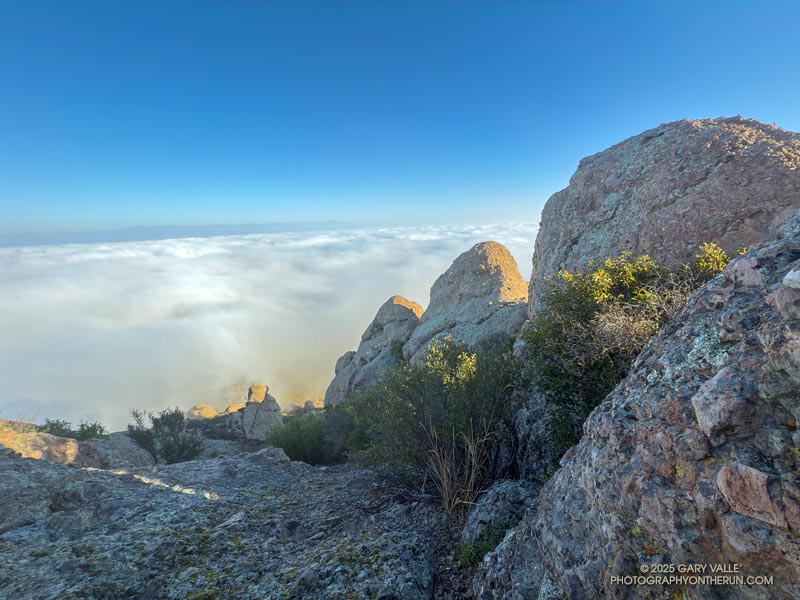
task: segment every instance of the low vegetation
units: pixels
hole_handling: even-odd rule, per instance
[[[512,418],[522,403],[527,385],[522,366],[512,355],[512,338],[502,337],[485,343],[476,349],[448,338],[433,342],[422,364],[408,364],[396,351],[396,366],[387,373],[380,383],[364,393],[353,395],[338,407],[329,407],[322,412],[284,417],[283,425],[268,433],[267,442],[283,449],[291,459],[314,464],[332,464],[352,459],[366,466],[375,467],[403,483],[440,498],[449,513],[466,507],[497,478],[516,475],[514,458],[517,441]]]
[[[489,553],[495,550],[502,541],[505,535],[505,531],[492,531],[488,536],[481,540],[477,541],[460,541],[456,547],[455,556],[455,560],[460,567],[471,573],[476,572],[484,556]]]
[[[629,253],[597,263],[591,263],[587,271],[580,273],[560,271],[543,294],[543,306],[521,337],[530,349],[530,365],[534,383],[550,404],[552,433],[556,444],[555,455],[560,456],[579,439],[583,421],[599,403],[626,375],[633,360],[664,323],[675,315],[689,297],[726,266],[731,258],[718,246],[709,243],[701,245],[694,264],[672,271],[647,256],[634,257]]]
[[[522,391],[527,387],[521,364],[512,356],[512,338],[505,337],[489,341],[473,351],[465,344],[447,338],[433,342],[421,364],[398,363],[376,387],[349,399],[348,408],[354,419],[354,429],[348,441],[353,458],[364,464],[378,467],[425,491],[436,494],[450,513],[470,505],[479,493],[500,477],[512,475],[515,470],[513,459],[516,440],[513,418],[523,399]]]
[[[177,407],[173,409],[165,409],[156,414],[135,409],[131,411],[131,416],[134,422],[128,425],[128,435],[139,446],[149,452],[156,462],[174,463],[192,460],[198,457],[202,452],[204,445],[204,438],[197,433],[186,430],[183,412]],[[149,420],[149,426],[145,423]]]
[[[96,421],[80,422],[77,429],[73,429],[72,424],[65,420],[56,420],[46,419],[44,424],[38,427],[37,431],[63,437],[71,438],[83,441],[93,439],[107,437],[108,433],[107,429],[100,423]]]
[[[282,425],[271,430],[267,435],[266,442],[273,446],[282,448],[289,458],[314,465],[330,465],[343,462],[346,458],[347,439],[352,429],[353,420],[348,413],[335,407],[327,407],[324,412],[315,412],[304,414],[297,413],[284,416]]]

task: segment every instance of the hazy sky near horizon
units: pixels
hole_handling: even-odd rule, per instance
[[[324,391],[333,376],[336,358],[355,347],[380,305],[396,293],[427,306],[430,287],[460,253],[481,241],[493,239],[508,246],[526,279],[530,274],[536,226],[529,224],[472,225],[336,230],[113,243],[0,248],[0,415],[5,418],[45,419],[98,420],[114,430],[125,428],[131,407],[156,410],[175,405],[185,409],[202,402],[220,403],[228,385],[266,383],[285,406],[296,392],[310,397]]]
[[[342,220],[373,224],[417,224],[511,220],[533,222],[547,196],[565,185],[580,158],[668,120],[741,114],[800,131],[800,71],[795,64],[800,53],[800,3],[792,1],[569,1],[565,2],[341,1],[231,2],[200,0],[73,0],[0,0],[0,233],[158,225]]]

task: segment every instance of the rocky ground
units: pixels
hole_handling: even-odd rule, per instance
[[[452,563],[455,530],[435,504],[399,498],[383,479],[350,465],[317,468],[288,460],[280,450],[269,448],[260,451],[176,464],[105,470],[23,458],[9,449],[0,449],[0,598],[17,600],[122,599],[276,599],[304,598],[325,599],[372,598],[404,600],[467,597],[466,579]]]

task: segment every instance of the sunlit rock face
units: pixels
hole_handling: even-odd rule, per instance
[[[334,379],[328,388],[325,398],[326,405],[336,405],[351,392],[366,389],[375,384],[398,359],[401,351],[405,361],[420,362],[432,341],[449,336],[473,346],[497,334],[516,335],[525,319],[528,284],[520,275],[514,258],[504,246],[496,242],[490,241],[480,243],[458,256],[450,267],[432,286],[429,306],[424,312],[421,306],[400,296],[393,296],[381,307],[373,321],[364,333],[358,350],[345,353],[337,362]]]
[[[505,246],[496,242],[490,241],[480,243],[460,255],[446,272],[438,278],[431,288],[430,302],[418,325],[402,350],[405,358],[413,362],[421,360],[431,342],[449,335],[472,346],[496,334],[516,335],[525,319],[524,309],[528,294],[527,283],[520,275],[515,260]]]
[[[235,440],[264,441],[267,434],[271,429],[281,422],[281,412],[277,400],[268,393],[269,389],[267,385],[261,384],[250,385],[247,391],[247,401],[243,403],[230,404],[223,412],[218,412],[215,406],[207,404],[197,404],[186,412],[187,418],[196,421],[196,427],[206,435],[212,437],[218,437]]]
[[[582,440],[562,458],[562,468],[549,481],[517,530],[489,558],[474,585],[478,598],[521,598],[538,586],[547,570],[573,599],[670,597],[680,589],[614,585],[612,575],[636,575],[641,564],[739,564],[744,575],[772,575],[775,581],[769,587],[740,585],[697,588],[691,597],[711,599],[787,599],[800,597],[800,384],[800,210],[778,229],[778,237],[738,259],[690,300],[685,308],[653,339],[633,365],[630,374],[587,419]]]
[[[325,394],[325,405],[336,405],[351,392],[363,390],[377,383],[380,378],[395,362],[397,357],[392,352],[398,352],[408,340],[423,313],[422,306],[401,296],[393,296],[383,304],[370,324],[364,332],[357,350],[345,353],[336,363],[335,376]]]
[[[714,241],[731,254],[768,238],[776,226],[800,206],[800,135],[743,117],[674,121],[647,131],[581,161],[567,188],[554,194],[545,205],[535,245],[529,305],[530,314],[535,313],[544,280],[562,269],[584,269],[589,261],[618,255],[623,251],[649,255],[671,266],[691,263],[700,243]]]

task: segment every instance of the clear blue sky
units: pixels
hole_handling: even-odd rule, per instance
[[[800,3],[794,1],[620,2],[321,1],[83,0],[0,0],[0,232],[127,227],[131,225],[198,224],[341,219],[367,222],[408,223],[484,220],[534,220],[545,198],[566,184],[579,159],[640,131],[673,119],[742,114],[800,131]]]

